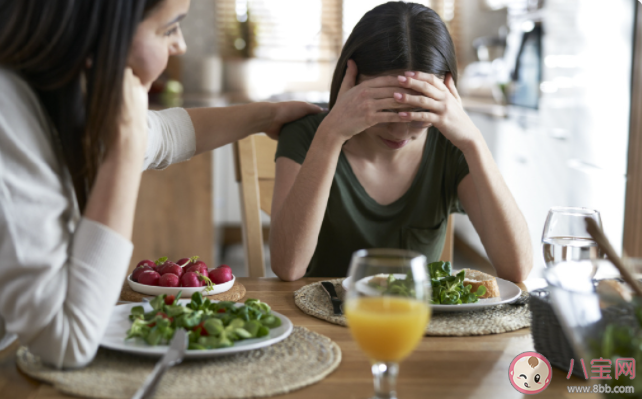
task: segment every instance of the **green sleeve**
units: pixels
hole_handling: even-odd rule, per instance
[[[447,148],[448,153],[447,160],[447,172],[448,189],[450,208],[450,213],[466,213],[459,199],[457,189],[463,178],[469,174],[469,168],[466,160],[461,150],[448,141]]]
[[[275,161],[280,157],[286,157],[300,164],[304,161],[316,131],[319,125],[325,116],[325,113],[314,115],[309,115],[296,121],[284,125],[279,136],[277,149],[275,157]]]

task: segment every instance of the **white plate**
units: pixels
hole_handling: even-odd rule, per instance
[[[125,341],[126,333],[132,323],[129,319],[131,308],[142,304],[117,305],[111,315],[107,329],[100,345],[109,349],[147,356],[160,357],[167,352],[168,345],[150,346],[138,337]],[[185,358],[201,358],[214,357],[252,350],[272,345],[288,337],[292,331],[294,325],[287,317],[272,310],[273,315],[280,318],[282,323],[279,327],[270,330],[270,334],[266,337],[236,341],[232,347],[207,350],[186,350]],[[151,305],[147,302],[144,306],[146,312],[152,310]],[[186,305],[191,300],[180,300],[181,304]],[[236,307],[244,305],[237,302]]]
[[[145,294],[155,296],[163,294],[175,295],[180,291],[182,291],[182,297],[187,298],[191,298],[192,294],[196,292],[200,292],[205,296],[217,294],[225,292],[232,288],[236,279],[234,275],[232,280],[222,284],[216,284],[211,291],[207,292],[204,287],[173,287],[153,286],[141,284],[133,281],[130,273],[127,277],[127,281],[132,290]]]
[[[464,311],[479,310],[488,307],[512,302],[520,296],[522,291],[517,285],[509,281],[500,278],[496,278],[501,297],[479,299],[477,303],[454,305],[431,305],[432,310],[437,312],[450,311]],[[367,294],[371,292],[375,294],[379,292],[367,285],[369,278],[365,278],[357,282],[357,289],[362,293]],[[350,283],[350,276],[341,283],[346,292]],[[395,278],[405,278],[405,274],[395,274]],[[454,269],[453,274],[456,274],[458,271]]]

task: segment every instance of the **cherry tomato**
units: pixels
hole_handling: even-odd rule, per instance
[[[208,333],[204,327],[204,322],[202,322],[193,328],[193,329],[196,333],[202,336],[208,336]]]
[[[168,295],[165,299],[165,304],[167,305],[171,305],[173,304],[175,300],[175,296],[173,295]]]

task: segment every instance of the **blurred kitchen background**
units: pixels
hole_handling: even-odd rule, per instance
[[[531,276],[538,277],[544,266],[540,239],[548,210],[554,206],[581,206],[600,210],[605,231],[617,249],[633,256],[642,256],[642,200],[640,116],[642,94],[636,76],[642,76],[638,61],[642,55],[635,26],[640,23],[636,0],[418,0],[436,10],[448,25],[458,53],[459,90],[468,113],[483,134],[505,179],[526,218],[533,244],[535,268]],[[190,13],[181,25],[189,51],[183,56],[171,59],[167,70],[154,86],[150,99],[156,109],[172,106],[218,106],[255,101],[304,100],[324,105],[328,100],[331,76],[343,43],[362,14],[385,1],[371,0],[192,0]],[[145,172],[136,219],[134,265],[139,259],[167,256],[171,258],[199,255],[211,266],[227,262],[238,277],[247,275],[242,239],[239,191],[234,172],[233,148],[229,145],[162,172]],[[466,215],[456,215],[455,266],[483,268],[489,265],[483,247]],[[264,238],[269,237],[269,217],[263,214]],[[272,276],[266,247],[267,276]]]

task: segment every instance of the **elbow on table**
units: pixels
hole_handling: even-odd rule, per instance
[[[75,354],[65,358],[61,367],[67,369],[75,369],[82,368],[90,364],[95,357],[97,352],[98,346],[96,346],[92,353]]]
[[[34,336],[24,341],[31,353],[40,357],[43,362],[60,369],[72,369],[86,367],[95,357],[106,328],[107,320],[101,320],[96,327],[89,321],[82,322],[66,318],[58,317]]]
[[[271,235],[270,239],[271,265],[273,271],[281,280],[290,282],[298,280],[304,276],[306,268],[297,267],[297,265],[308,264],[310,259],[306,261],[300,260],[301,256],[297,256],[296,254],[283,249],[284,245],[273,240]]]
[[[290,282],[295,281],[303,277],[306,271],[301,271],[297,269],[293,260],[284,259],[277,254],[273,254],[271,259],[272,269],[273,271],[281,280]]]
[[[512,267],[508,268],[502,274],[498,273],[498,276],[507,280],[511,281],[515,283],[521,283],[525,281],[528,277],[531,271],[533,266],[532,261],[519,261],[512,265]]]
[[[273,267],[274,272],[281,280],[285,281],[290,282],[298,280],[303,277],[305,273],[297,270],[294,265],[288,264],[281,264],[281,267]]]
[[[43,362],[51,365],[59,369],[75,369],[82,368],[90,364],[95,357],[99,346],[98,342],[80,345],[76,340],[70,338],[66,344],[67,348],[61,353],[57,353],[45,350],[39,350],[30,346],[30,351],[41,358]]]

